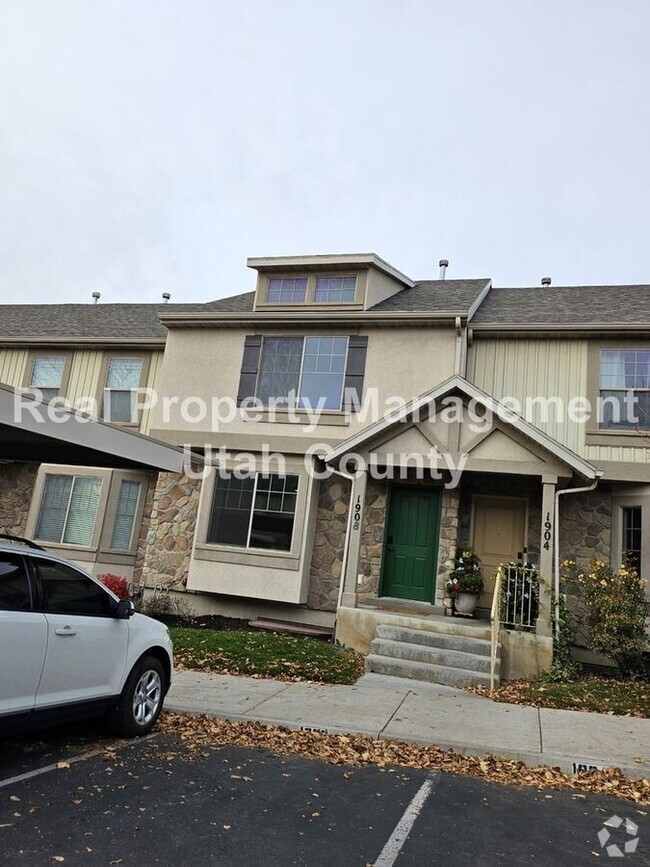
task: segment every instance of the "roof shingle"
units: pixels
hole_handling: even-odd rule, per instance
[[[404,289],[371,308],[372,312],[412,312],[435,313],[445,311],[451,311],[466,315],[476,299],[489,282],[489,278],[464,280],[425,280],[417,281],[413,287]]]
[[[523,288],[492,288],[471,321],[474,326],[484,324],[513,326],[522,325],[582,325],[589,324],[610,326],[614,323],[650,322],[650,286],[646,285],[609,286],[578,286],[572,287],[550,286]]]
[[[0,338],[25,338],[61,339],[87,338],[165,341],[167,330],[158,319],[159,314],[166,313],[219,312],[252,312],[254,293],[250,292],[205,303],[187,304],[70,304],[0,305]]]

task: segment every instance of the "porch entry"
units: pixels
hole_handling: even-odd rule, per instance
[[[484,591],[480,596],[478,606],[487,608],[491,607],[494,588],[494,574],[498,564],[517,560],[526,545],[526,518],[527,500],[503,497],[488,497],[476,496],[474,499],[472,548],[481,560]]]
[[[440,519],[440,489],[418,486],[390,486],[382,566],[381,595],[426,602],[434,602]]]

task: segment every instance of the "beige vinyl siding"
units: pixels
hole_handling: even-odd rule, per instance
[[[0,382],[15,387],[19,387],[23,385],[25,374],[28,355],[28,349],[6,348],[8,349],[0,349]]]
[[[650,448],[615,447],[613,446],[587,446],[585,456],[590,461],[598,465],[601,462],[615,462],[645,464],[650,463]],[[648,445],[650,445],[650,435],[648,438]]]
[[[526,397],[558,396],[565,407],[565,417],[558,421],[553,410],[549,412],[548,420],[544,421],[540,405],[534,406],[528,420],[551,436],[581,455],[585,455],[585,425],[570,421],[566,416],[566,410],[570,398],[587,395],[587,340],[564,340],[489,338],[478,338],[469,350],[467,374],[469,379],[482,389],[498,399],[509,397],[517,398],[525,409]]]
[[[73,357],[67,391],[64,396],[69,403],[76,407],[87,408],[86,401],[90,398],[96,398],[99,388],[99,374],[101,367],[103,354],[101,350],[76,350]]]

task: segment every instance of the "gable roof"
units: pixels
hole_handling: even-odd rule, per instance
[[[473,325],[515,326],[550,325],[600,325],[610,328],[617,323],[637,324],[650,322],[650,285],[604,285],[563,287],[545,286],[525,288],[492,288],[481,304],[472,321]]]
[[[374,312],[415,312],[432,313],[453,311],[461,316],[466,316],[490,285],[488,278],[466,280],[419,280],[410,288],[406,288],[370,308]]]
[[[460,376],[454,375],[433,389],[410,401],[403,406],[333,447],[321,456],[323,461],[329,463],[362,446],[381,434],[402,423],[408,422],[412,416],[441,398],[454,393],[459,393],[485,407],[492,416],[498,418],[553,455],[586,479],[593,480],[599,477],[597,469],[590,463],[565,446],[536,427],[488,394]]]

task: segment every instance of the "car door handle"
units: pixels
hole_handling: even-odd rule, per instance
[[[69,626],[64,627],[55,629],[55,634],[59,636],[73,636],[77,634],[77,630]]]

